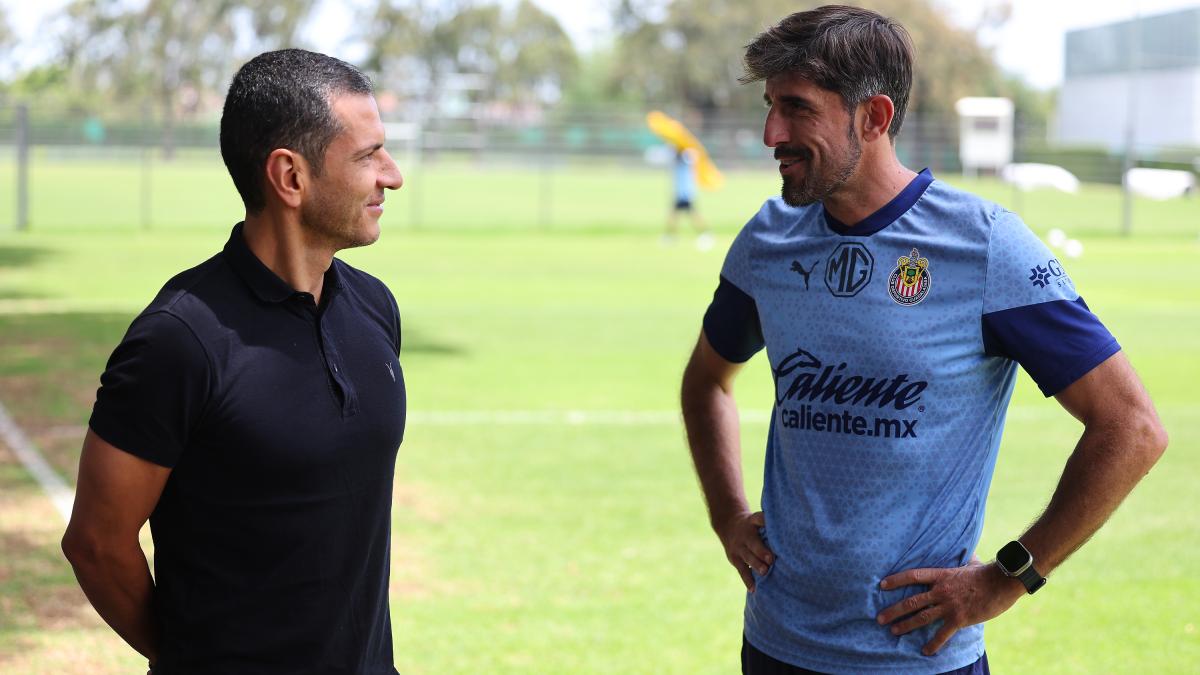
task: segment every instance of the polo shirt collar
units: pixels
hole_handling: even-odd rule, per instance
[[[929,169],[925,168],[894,198],[875,212],[851,227],[840,222],[827,211],[823,209],[824,216],[827,224],[832,231],[840,235],[869,236],[883,229],[906,213],[921,197],[934,179]]]
[[[251,250],[245,240],[243,231],[244,223],[240,221],[233,229],[224,249],[224,253],[234,271],[249,287],[260,300],[270,303],[279,303],[301,294],[264,265]],[[331,298],[343,289],[343,285],[337,261],[333,260],[324,275],[322,299]]]
[[[233,270],[250,288],[255,295],[264,302],[275,303],[283,302],[297,292],[261,262],[251,250],[246,242],[243,230],[244,222],[239,222],[234,227],[223,251]]]

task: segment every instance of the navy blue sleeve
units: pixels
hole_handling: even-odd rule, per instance
[[[1089,308],[1081,296],[1073,300],[1056,300],[992,312],[982,315],[983,341],[987,355],[1006,357],[1017,361],[1032,378],[1046,397],[1057,394],[1118,351],[1120,347],[1116,340]]]
[[[108,443],[128,453],[162,466],[173,467],[179,461],[195,423],[202,414],[212,389],[208,357],[198,339],[180,319],[163,311],[137,317],[111,356],[103,374],[89,423],[92,430]]]
[[[721,275],[719,284],[714,294],[713,299],[704,316],[703,325],[705,336],[718,354],[726,360],[735,363],[744,363],[765,346],[758,311],[754,299]]]

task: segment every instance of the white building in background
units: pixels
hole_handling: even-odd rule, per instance
[[[1115,151],[1122,151],[1126,145],[1127,121],[1132,114],[1136,147],[1144,154],[1167,148],[1200,148],[1200,7],[1067,32],[1065,42],[1064,79],[1060,94],[1058,121],[1058,139],[1062,144],[1102,146]]]
[[[1013,129],[1014,107],[1012,101],[1006,98],[978,97],[968,97],[957,100],[955,108],[959,118],[959,153],[964,175],[978,176],[981,171],[996,174],[1013,160]]]

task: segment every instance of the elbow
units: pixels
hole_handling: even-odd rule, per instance
[[[1147,432],[1147,442],[1150,456],[1154,463],[1158,461],[1164,453],[1169,443],[1169,436],[1159,420],[1155,417],[1152,421]]]
[[[1135,427],[1138,441],[1136,445],[1145,463],[1145,471],[1148,472],[1157,463],[1164,453],[1169,443],[1169,436],[1154,411],[1150,410],[1141,415],[1138,423]]]
[[[99,537],[81,528],[69,525],[61,541],[61,548],[64,556],[74,569],[78,570],[96,566],[104,556],[104,545]]]
[[[88,554],[89,547],[84,538],[79,535],[78,531],[69,527],[63,536],[61,542],[61,550],[66,560],[75,568]]]

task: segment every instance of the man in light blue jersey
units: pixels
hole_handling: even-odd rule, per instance
[[[830,6],[788,16],[747,46],[745,82],[765,81],[765,145],[774,148],[783,182],[782,197],[768,200],[733,242],[683,381],[682,402],[691,450],[714,530],[747,588],[742,661],[744,673],[987,673],[982,625],[1040,587],[1048,575],[1093,534],[1159,458],[1168,443],[1152,403],[1117,342],[1085,304],[1063,266],[1014,213],[902,166],[894,151],[912,81],[912,47],[903,26],[865,9]],[[1045,511],[987,564],[975,556],[987,495],[1018,364],[1085,427]],[[775,403],[767,440],[762,512],[752,512],[745,497],[733,381],[741,365],[765,346],[774,377]]]

